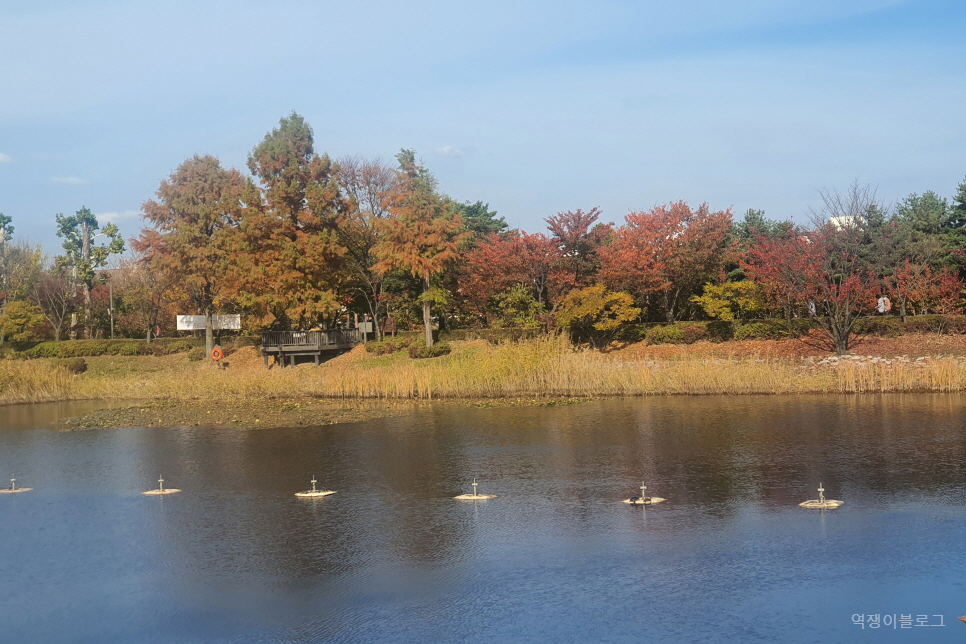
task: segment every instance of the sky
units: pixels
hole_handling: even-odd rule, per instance
[[[139,234],[141,206],[186,157],[208,153],[245,172],[248,153],[285,116],[296,110],[313,127],[317,152],[393,160],[400,147],[411,148],[454,200],[488,202],[513,228],[544,230],[543,219],[560,211],[602,207],[602,220],[621,222],[627,213],[678,199],[743,214],[749,208],[764,209],[767,217],[804,222],[820,204],[819,189],[845,189],[854,181],[872,186],[886,203],[929,190],[950,198],[966,175],[966,4],[958,1],[831,0],[639,1],[429,2],[187,1],[0,0],[0,211],[12,217],[16,238],[42,244],[50,255],[59,252],[54,215],[89,207],[104,223],[117,222],[125,239]]]

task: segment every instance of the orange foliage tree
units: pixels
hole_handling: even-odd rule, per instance
[[[326,154],[315,154],[312,128],[295,112],[287,117],[254,148],[248,159],[249,170],[261,181],[261,191],[250,182],[243,198],[246,206],[243,214],[234,275],[244,304],[250,306],[258,324],[307,328],[333,316],[343,307],[337,293],[344,278],[342,270],[345,251],[338,238],[336,226],[349,205],[339,191],[335,166]]]
[[[195,156],[183,162],[169,178],[162,181],[157,192],[158,201],[148,200],[142,205],[143,218],[150,224],[132,244],[148,274],[142,274],[139,279],[145,280],[135,287],[143,298],[145,321],[150,329],[151,310],[160,311],[160,292],[164,289],[163,283],[177,283],[186,292],[188,301],[197,313],[207,316],[206,347],[209,355],[213,346],[211,317],[216,309],[221,309],[230,304],[236,294],[235,283],[231,276],[234,264],[237,233],[242,211],[241,199],[246,184],[236,169],[224,170],[215,156]]]
[[[426,347],[433,346],[431,306],[439,294],[431,291],[431,279],[459,257],[459,247],[470,235],[462,229],[462,223],[453,203],[436,193],[437,181],[427,170],[416,163],[414,151],[405,149],[396,156],[399,163],[397,191],[391,202],[389,218],[378,221],[380,240],[374,251],[379,260],[373,269],[383,275],[395,269],[406,270],[422,281],[422,307]]]

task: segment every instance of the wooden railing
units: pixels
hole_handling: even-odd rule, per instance
[[[317,331],[280,331],[262,332],[261,337],[263,348],[280,347],[287,347],[324,348],[328,346],[341,346],[358,344],[361,340],[360,332],[356,329],[347,330]]]

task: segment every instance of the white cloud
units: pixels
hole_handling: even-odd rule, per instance
[[[130,220],[140,217],[140,212],[133,210],[127,210],[119,212],[107,212],[97,213],[96,215],[100,224],[109,223],[115,223],[122,220]]]
[[[12,162],[12,158],[8,155],[3,153],[0,153],[0,163],[7,163]]]
[[[56,183],[59,183],[67,185],[75,185],[73,186],[88,184],[87,180],[75,177],[52,177],[50,180]]]
[[[463,155],[463,151],[456,147],[448,145],[435,149],[434,152],[437,155],[442,156],[459,157]]]

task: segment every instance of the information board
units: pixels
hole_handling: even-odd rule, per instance
[[[177,330],[205,330],[206,324],[204,315],[177,315]],[[212,315],[212,321],[213,329],[219,330],[223,329],[234,330],[241,330],[240,314],[233,315]]]

